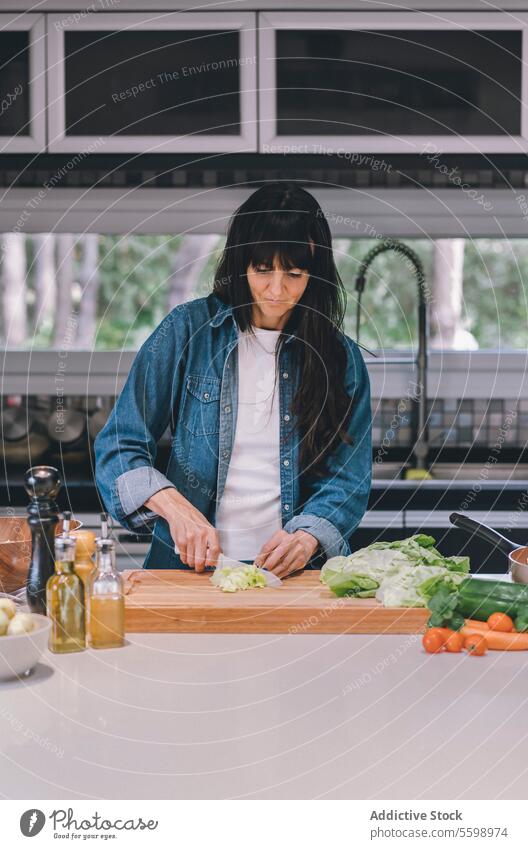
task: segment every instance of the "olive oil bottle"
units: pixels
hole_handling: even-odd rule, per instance
[[[81,651],[85,649],[85,613],[83,580],[74,572],[76,539],[69,535],[69,514],[65,514],[62,534],[55,538],[55,574],[48,579],[46,586],[46,601],[47,613],[51,620],[51,627],[49,641],[49,648],[52,652],[63,653]]]
[[[115,566],[115,542],[107,536],[107,519],[106,514],[101,514],[102,524],[102,536],[96,540],[96,570],[90,582],[90,591],[89,608],[90,612],[89,635],[89,646],[99,649],[120,647],[124,645],[124,591],[122,579]]]
[[[71,536],[76,540],[75,559],[74,570],[81,580],[83,585],[85,609],[85,625],[86,639],[85,644],[89,646],[89,624],[90,618],[89,603],[91,582],[96,570],[94,558],[96,545],[96,536],[93,531],[86,529],[82,529],[71,532]]]
[[[93,531],[86,529],[81,529],[72,532],[71,536],[76,540],[75,561],[74,571],[82,580],[86,598],[89,592],[89,580],[95,571],[95,564],[93,558],[95,553],[96,541],[96,536]]]

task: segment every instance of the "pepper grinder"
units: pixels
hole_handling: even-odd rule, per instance
[[[58,470],[51,466],[32,466],[25,474],[25,488],[31,500],[27,510],[32,539],[32,549],[26,587],[28,605],[32,612],[46,615],[46,583],[55,570],[55,530],[59,517],[59,511],[55,500],[60,489],[61,483]]]

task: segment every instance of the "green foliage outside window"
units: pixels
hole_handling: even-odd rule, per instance
[[[137,348],[170,309],[171,276],[178,267],[178,253],[182,248],[184,236],[156,235],[100,235],[98,243],[98,279],[93,347],[99,349]],[[475,337],[479,348],[524,349],[528,347],[528,309],[525,282],[528,278],[528,240],[467,239],[464,246],[462,326]],[[370,348],[410,350],[417,340],[417,289],[416,280],[405,260],[390,251],[377,257],[369,272],[362,301],[361,342]],[[53,324],[57,309],[48,310],[47,315],[37,316],[35,304],[38,300],[35,288],[35,245],[31,236],[25,236],[26,268],[22,271],[26,289],[27,335],[25,347],[42,348],[53,347]],[[354,285],[361,260],[377,241],[373,240],[336,239],[334,244],[336,261],[349,295],[345,331],[355,339],[356,295]],[[82,276],[83,236],[75,236],[71,268],[71,310],[76,314],[82,313],[83,288],[80,282]],[[186,297],[196,297],[207,294],[211,289],[215,266],[224,238],[219,236],[213,251],[207,250],[192,290]],[[434,275],[434,241],[424,240],[406,240],[423,262],[427,280],[430,286]],[[0,336],[5,343],[5,320],[0,313]]]

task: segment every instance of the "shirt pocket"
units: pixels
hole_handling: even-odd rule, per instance
[[[213,377],[194,374],[187,376],[184,402],[181,419],[183,426],[195,436],[205,436],[219,433],[220,427],[220,403],[221,379]]]

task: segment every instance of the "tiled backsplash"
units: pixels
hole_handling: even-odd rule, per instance
[[[432,447],[444,445],[475,446],[493,446],[498,441],[511,447],[523,448],[528,441],[528,399],[465,399],[436,399],[429,402],[428,411],[429,440]],[[412,444],[412,401],[399,399],[384,398],[372,400],[373,422],[373,445],[378,446],[387,441],[394,446],[407,446]]]

